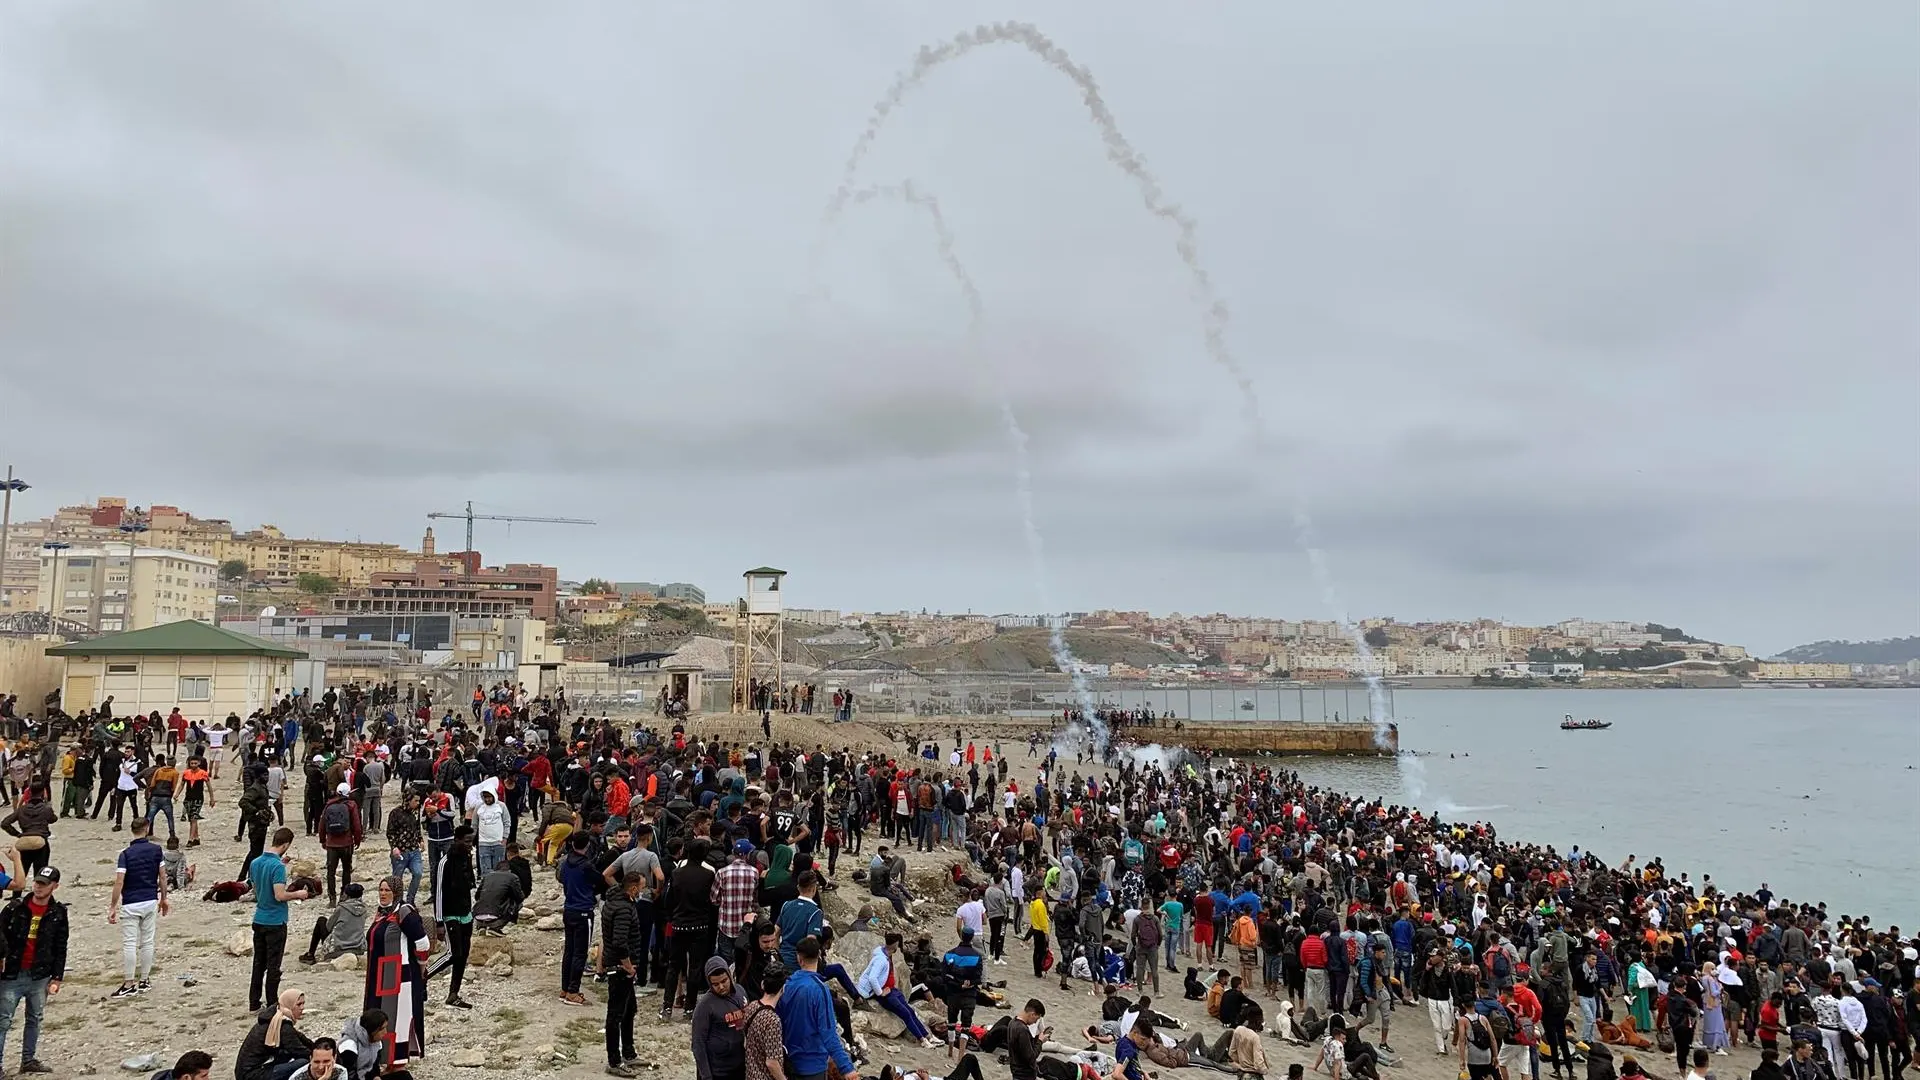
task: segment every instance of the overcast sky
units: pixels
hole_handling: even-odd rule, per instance
[[[572,577],[694,581],[722,597],[750,565],[786,567],[791,606],[1035,611],[1040,605],[997,404],[1005,391],[1028,433],[1052,605],[1327,617],[1290,520],[1297,499],[1311,510],[1342,600],[1356,616],[1651,619],[1770,650],[1807,640],[1920,632],[1920,19],[1913,4],[1365,5],[965,4],[191,4],[9,5],[0,16],[0,388],[5,455],[33,485],[17,516],[109,493],[309,535],[415,543],[436,508],[596,518],[599,527],[482,524],[487,560],[547,560]],[[850,207],[815,261],[824,207],[875,102],[923,44],[1015,16],[1031,18],[1098,78],[1104,101],[1165,192],[1197,221],[1200,257],[1231,317],[1224,340],[1256,385],[1269,438],[1256,450],[1233,379],[1205,350],[1204,319],[1169,223],[1144,211],[1136,182],[1112,166],[1077,88],[1019,47],[989,46],[933,70],[884,121],[856,184],[913,183],[938,196],[987,316],[976,338],[924,212],[888,199]]]

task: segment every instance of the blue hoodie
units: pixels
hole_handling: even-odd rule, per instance
[[[817,973],[803,969],[793,972],[786,984],[775,1008],[782,1024],[784,1042],[792,1062],[792,1074],[810,1076],[826,1072],[829,1058],[843,1074],[854,1073],[855,1067],[841,1041],[828,989]]]
[[[563,909],[568,912],[589,913],[594,909],[597,894],[595,884],[601,877],[590,860],[569,850],[563,858],[556,874],[565,894]]]

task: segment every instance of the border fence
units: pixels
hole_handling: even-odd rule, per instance
[[[1073,682],[1059,675],[926,674],[902,670],[870,671],[821,670],[789,681],[814,686],[813,713],[831,719],[833,692],[850,689],[855,697],[855,716],[875,719],[948,716],[1051,717],[1085,702]],[[1154,717],[1188,721],[1334,722],[1372,719],[1369,690],[1363,683],[1254,683],[1227,685],[1159,685],[1144,681],[1096,679],[1085,682],[1085,697],[1095,708],[1149,711]],[[429,689],[437,706],[465,707],[473,688],[518,679],[518,671],[399,664],[382,666],[343,665],[329,670],[329,682],[387,681]],[[564,687],[570,703],[592,710],[652,710],[666,672],[612,668],[600,671],[559,673],[547,688]],[[706,672],[695,712],[724,713],[731,711],[732,681],[728,674]],[[1386,719],[1394,719],[1392,688],[1384,689]]]

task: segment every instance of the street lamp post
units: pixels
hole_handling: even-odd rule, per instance
[[[135,629],[132,625],[134,614],[134,587],[136,571],[138,534],[146,531],[150,528],[145,519],[146,515],[136,506],[132,511],[123,514],[118,530],[127,535],[129,546],[127,585],[123,601],[122,632]]]
[[[48,603],[48,611],[50,618],[63,618],[65,610],[64,599],[65,593],[60,564],[61,553],[73,545],[63,541],[45,541],[42,545],[43,550],[51,551],[53,555],[53,571]]]
[[[0,513],[0,607],[11,607],[11,601],[5,587],[5,568],[7,556],[7,543],[10,524],[11,498],[15,491],[29,491],[30,485],[14,477],[14,466],[8,465],[5,481],[0,483]]]

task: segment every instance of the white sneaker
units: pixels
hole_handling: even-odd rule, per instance
[[[991,962],[996,966],[1007,966],[1007,962],[1003,959],[996,959]]]
[[[1728,1056],[1728,1051],[1724,1048],[1720,1048],[1715,1051],[1716,1056]]]

